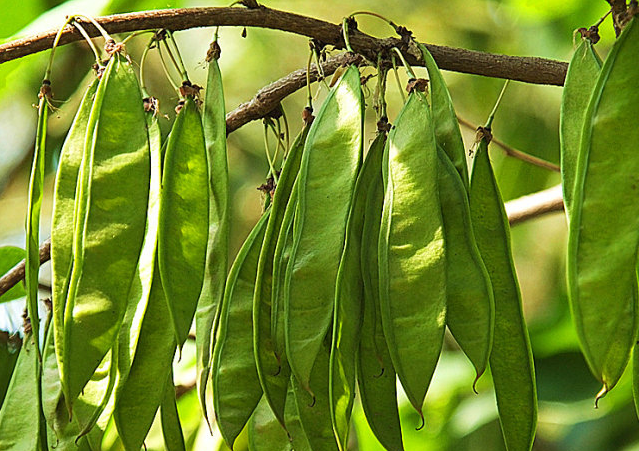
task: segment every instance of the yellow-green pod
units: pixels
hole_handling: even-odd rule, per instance
[[[286,431],[282,426],[273,413],[266,399],[263,396],[248,422],[248,437],[249,451],[292,451],[292,446],[287,435]]]
[[[59,362],[65,401],[70,412],[73,403],[116,339],[126,309],[129,290],[134,277],[144,236],[148,199],[150,168],[149,143],[139,84],[132,66],[125,56],[116,53],[111,58],[99,83],[88,122],[85,149],[76,192],[73,251],[74,257],[64,317],[62,356]]]
[[[584,119],[569,229],[567,268],[569,296],[574,321],[585,358],[592,372],[603,385],[600,398],[617,383],[625,368],[636,340],[638,323],[638,293],[636,268],[639,243],[639,203],[635,194],[639,183],[639,161],[636,157],[639,129],[632,123],[639,111],[639,92],[637,88],[639,43],[639,25],[636,16],[627,25],[613,46],[604,63],[590,99]]]
[[[520,291],[512,257],[510,238],[510,230],[500,191],[494,176],[487,150],[488,142],[484,136],[478,144],[473,163],[470,187],[470,206],[472,223],[478,248],[490,276],[494,295],[495,317],[493,345],[489,360],[495,391],[501,426],[507,451],[525,451],[531,449],[535,434],[537,419],[537,402],[535,376],[529,337],[523,316]]]
[[[571,210],[580,141],[585,115],[591,95],[600,71],[602,63],[589,38],[582,37],[579,44],[575,50],[568,67],[562,95],[560,119],[560,148],[562,183],[564,201],[568,217]]]
[[[421,416],[423,402],[441,351],[446,323],[446,265],[443,223],[438,188],[438,163],[437,149],[430,108],[423,92],[412,91],[398,116],[386,143],[384,171],[385,193],[379,239],[379,259],[380,303],[383,328],[394,367],[411,404]]]
[[[209,228],[209,185],[206,148],[201,118],[195,100],[188,96],[174,123],[168,139],[163,164],[158,235],[158,265],[173,327],[176,335],[176,340],[180,348],[186,340],[194,317],[204,278]]]

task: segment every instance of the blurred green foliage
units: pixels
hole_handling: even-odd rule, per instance
[[[555,214],[513,228],[513,245],[535,357],[540,407],[536,451],[570,450],[595,451],[639,449],[639,427],[633,410],[629,375],[594,409],[594,396],[599,388],[583,361],[569,314],[564,278],[566,226],[563,214]],[[532,2],[525,0],[460,0],[438,1],[326,0],[322,2],[270,0],[265,5],[336,22],[349,13],[363,9],[380,13],[412,30],[419,41],[498,53],[569,60],[572,49],[572,33],[577,27],[593,25],[608,9],[605,1],[552,0]],[[426,426],[418,432],[419,418],[404,401],[401,410],[407,450],[472,451],[504,449],[488,374],[478,382],[479,395],[472,394],[473,369],[449,338],[425,405]],[[37,95],[47,61],[47,51],[0,65],[0,244],[22,244],[29,168],[34,138]],[[306,38],[271,30],[250,29],[244,39],[240,28],[228,27],[220,31],[227,111],[250,99],[259,88],[306,64],[308,48]],[[493,134],[514,147],[558,164],[559,158],[558,123],[561,88],[512,83],[494,122]],[[0,0],[0,40],[5,41],[61,25],[66,14],[83,13],[93,16],[158,8],[198,6],[227,6],[225,1],[200,2],[184,0],[26,0],[18,8],[13,0]],[[236,251],[259,215],[261,206],[259,187],[267,171],[261,124],[254,121],[228,137],[232,195],[232,252]],[[53,176],[60,147],[87,81],[93,58],[86,44],[75,43],[59,49],[52,79],[57,110],[51,116],[47,154],[48,176],[41,235],[48,235]],[[478,125],[485,120],[503,81],[479,76],[445,72],[458,114]],[[511,199],[559,183],[559,175],[504,156],[497,147],[490,150],[505,200]],[[198,411],[196,395],[192,392],[181,397],[178,404],[189,449],[225,449],[217,432],[211,436]],[[175,33],[192,81],[204,85],[204,58],[214,29],[206,28]],[[149,92],[160,99],[164,131],[168,131],[178,96],[171,90],[156,55],[151,54],[144,72]],[[360,408],[354,413],[353,449],[381,450],[368,428]],[[300,114],[307,97],[303,90],[282,101],[294,136],[301,126]],[[194,376],[193,349],[186,347],[176,377],[176,384],[189,384]],[[390,28],[372,17],[359,17],[359,29],[381,38],[391,34]],[[615,36],[609,19],[601,27],[602,41],[596,46],[604,56]],[[396,85],[389,80],[389,114],[392,120],[402,103]],[[142,35],[126,46],[133,60],[137,62],[147,39]],[[160,429],[156,424],[146,444],[149,450],[162,449]],[[105,437],[105,449],[122,449],[112,426]],[[370,140],[375,136],[370,96],[368,130]],[[464,130],[467,147],[471,147],[475,132]],[[322,88],[316,102],[320,103],[326,90]]]

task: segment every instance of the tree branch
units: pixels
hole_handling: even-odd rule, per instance
[[[111,34],[140,30],[165,28],[175,31],[198,27],[221,26],[236,26],[259,27],[280,30],[312,38],[339,49],[344,48],[341,26],[313,18],[261,6],[255,10],[235,7],[186,8],[148,11],[107,16],[95,19]],[[563,85],[568,63],[548,59],[532,57],[519,57],[487,53],[465,49],[426,44],[440,68],[453,71],[509,79],[538,84]],[[9,61],[50,48],[57,30],[51,30],[0,45],[0,64]],[[402,49],[403,43],[397,38],[378,39],[353,29],[348,36],[354,51],[375,62],[377,54],[396,46]],[[61,36],[61,45],[84,39],[74,28],[70,27]],[[405,51],[409,64],[422,65],[422,60]],[[100,34],[91,24],[83,24],[90,36],[96,37]]]

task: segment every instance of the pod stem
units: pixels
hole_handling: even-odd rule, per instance
[[[313,50],[311,49],[307,63],[306,80],[307,89],[308,101],[308,106],[311,110],[313,109],[312,102],[313,104],[313,99],[311,87],[310,70],[311,72],[311,63],[313,55]]]
[[[267,159],[270,173],[276,185],[278,184],[278,179],[276,171],[274,167],[273,160],[270,153],[268,137],[269,123],[265,119],[264,124],[264,138],[265,152]]]
[[[489,116],[485,126],[486,129],[490,130],[497,110],[500,104],[505,92],[507,87],[508,87],[510,80],[506,80],[503,86],[496,102]]]
[[[348,23],[350,18],[349,17],[345,17],[342,22],[342,32],[345,45],[346,48],[348,52],[354,53],[354,52],[350,44],[350,42],[348,34]]]
[[[166,34],[168,39],[163,40],[172,61],[175,66],[181,74],[183,81],[189,81],[185,66],[176,42],[173,36],[173,34],[170,30],[166,30]],[[173,45],[173,50],[169,45],[169,41]],[[173,51],[176,51],[174,56]],[[175,55],[177,55],[177,60],[175,56]]]
[[[412,68],[406,60],[401,52],[397,47],[393,47],[392,50],[396,52],[402,62],[409,77],[415,79],[417,78]]]
[[[598,28],[600,24],[612,13],[612,7],[591,27]]]
[[[382,67],[382,57],[379,53],[377,63],[378,79],[378,83],[376,88],[375,103],[374,103],[377,114],[378,121],[382,120],[382,118],[387,118],[387,104],[385,98],[386,86],[388,70]]]
[[[160,45],[157,46],[157,47],[161,62],[162,67],[169,82],[176,91],[179,91],[179,87],[178,85],[174,80],[170,72]]]
[[[84,28],[77,21],[73,20],[71,23],[82,35],[85,39],[94,54],[97,66],[99,67],[103,65],[102,64],[100,53],[95,45],[95,44]]]
[[[138,30],[128,35],[126,38],[122,40],[121,44],[125,44],[130,40],[135,37],[139,36],[146,33],[156,33],[156,30]]]
[[[147,55],[149,51],[154,46],[155,42],[155,37],[151,38],[145,47],[140,58],[140,64],[139,62],[140,70],[140,87],[144,98],[148,98],[149,94],[146,87],[144,75],[144,63],[145,65]]]
[[[63,32],[65,28],[73,22],[76,16],[69,16],[61,27],[56,35],[53,43],[49,60],[48,64],[45,71],[44,80],[50,80],[52,69],[55,52],[61,38]]]
[[[92,17],[81,14],[79,14],[72,17],[75,19],[79,18],[87,21],[93,24],[103,37],[107,43],[110,42],[115,42],[114,40],[102,26],[94,19]]]
[[[377,13],[368,11],[357,11],[352,13],[347,17],[350,18],[354,18],[354,16],[359,15],[367,15],[375,17],[380,19],[385,22],[389,25],[396,31],[398,30],[398,26],[392,21],[381,15]]]
[[[398,86],[398,89],[402,98],[402,101],[405,102],[406,100],[406,96],[400,82],[397,66],[395,56],[392,52],[391,55],[391,61],[393,69],[395,79]]]

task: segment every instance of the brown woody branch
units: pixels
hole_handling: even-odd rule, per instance
[[[235,7],[184,8],[148,11],[107,16],[95,19],[110,33],[115,34],[140,30],[166,28],[175,31],[199,27],[228,26],[260,27],[284,31],[312,38],[339,49],[344,47],[340,25],[305,16],[260,6],[250,9]],[[534,57],[520,57],[487,53],[465,49],[426,44],[440,68],[453,71],[509,79],[538,84],[563,85],[568,64],[558,61]],[[0,45],[0,64],[51,48],[57,30],[51,30]],[[402,42],[396,38],[378,39],[353,29],[348,35],[354,51],[374,62],[378,54],[395,46],[403,48]],[[74,28],[70,27],[61,36],[61,45],[84,39]],[[90,36],[96,37],[100,34],[91,24],[83,24]],[[420,65],[422,61],[406,51],[409,64]]]

